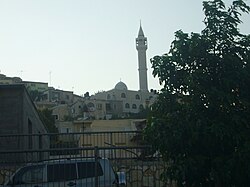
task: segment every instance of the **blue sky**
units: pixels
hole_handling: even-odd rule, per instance
[[[137,52],[135,46],[135,39],[138,33],[141,19],[144,33],[148,40],[147,60],[149,89],[161,89],[157,78],[153,78],[150,60],[153,56],[162,54],[168,52],[170,45],[174,38],[174,32],[181,29],[185,32],[200,32],[204,27],[203,21],[204,17],[201,0],[85,0],[0,0],[0,72],[8,76],[18,76],[27,81],[48,82],[50,86],[66,90],[71,90],[78,94],[83,94],[88,91],[92,94],[102,90],[111,90],[120,79],[126,84],[130,90],[139,90]],[[243,33],[250,33],[250,16],[245,14],[242,18],[244,22],[240,28]],[[232,1],[226,0],[227,4]]]

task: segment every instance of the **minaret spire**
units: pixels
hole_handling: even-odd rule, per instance
[[[142,29],[141,23],[141,19],[140,22],[140,26],[138,36],[143,36],[144,38],[144,33]]]
[[[140,91],[148,91],[147,74],[146,54],[147,46],[147,39],[144,35],[144,33],[141,24],[141,19],[140,22],[140,26],[138,36],[136,39],[136,48],[138,52],[138,63],[139,69],[138,67],[139,73],[139,79]]]

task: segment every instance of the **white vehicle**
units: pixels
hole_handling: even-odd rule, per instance
[[[119,183],[117,175],[114,172],[108,159],[98,159],[97,161],[93,158],[85,159],[73,159],[53,160],[44,162],[40,162],[35,164],[29,164],[17,170],[3,186],[10,187],[23,187],[27,186],[32,187],[95,187],[97,182],[99,187],[115,187],[119,186],[118,182]]]

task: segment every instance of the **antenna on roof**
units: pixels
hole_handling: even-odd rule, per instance
[[[49,72],[49,80],[50,86],[52,86],[51,83],[51,76],[52,72],[50,70]]]

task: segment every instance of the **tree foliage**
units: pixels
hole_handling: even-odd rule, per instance
[[[49,133],[58,133],[58,130],[56,126],[55,125],[55,118],[52,114],[52,110],[51,110],[47,108],[44,109],[40,110],[38,110],[38,111],[40,118],[41,119],[43,123],[46,127]]]
[[[37,90],[29,90],[28,88],[28,92],[30,96],[32,101],[34,102],[35,101],[40,101],[42,97],[42,93]]]
[[[153,75],[159,78],[160,83],[163,87],[159,94],[158,101],[152,106],[152,116],[146,130],[146,137],[153,145],[155,149],[160,151],[164,159],[169,164],[167,170],[163,176],[165,180],[176,180],[180,186],[250,186],[250,36],[241,34],[238,27],[241,22],[240,17],[241,13],[249,13],[250,9],[248,5],[242,0],[237,0],[233,1],[230,7],[226,7],[222,0],[214,0],[203,2],[203,8],[205,15],[204,23],[205,27],[201,33],[194,33],[188,34],[178,30],[175,34],[175,38],[168,53],[161,56],[156,56],[151,59],[153,69]]]

